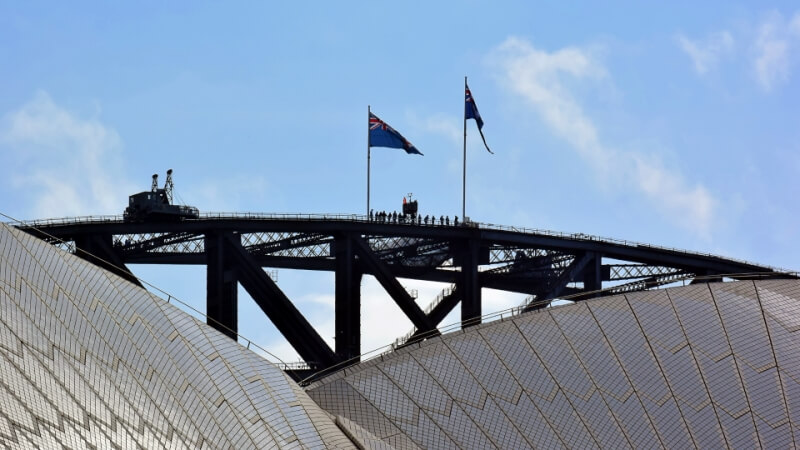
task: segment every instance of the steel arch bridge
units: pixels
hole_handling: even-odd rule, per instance
[[[243,287],[314,372],[356,358],[361,354],[360,335],[361,280],[364,275],[374,276],[415,327],[414,336],[435,334],[438,324],[460,304],[461,320],[473,324],[480,321],[482,287],[528,294],[523,311],[547,306],[552,300],[567,296],[575,300],[660,286],[682,279],[703,282],[751,276],[794,278],[794,274],[761,265],[711,255],[576,234],[568,234],[474,223],[454,225],[423,224],[418,221],[376,221],[353,215],[206,214],[197,219],[168,222],[126,222],[120,217],[92,217],[26,222],[18,227],[139,284],[125,264],[186,264],[207,266],[207,313],[209,324],[236,340],[237,333],[238,285]],[[335,281],[335,349],[329,347],[263,268],[301,269],[333,272]],[[397,279],[401,278],[441,282],[448,286],[423,310]]]

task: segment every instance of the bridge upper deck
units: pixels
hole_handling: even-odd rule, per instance
[[[644,263],[673,265],[710,263],[719,271],[727,273],[774,272],[789,274],[794,273],[788,270],[728,257],[626,240],[575,233],[475,222],[454,224],[426,223],[414,221],[377,221],[365,215],[345,214],[224,213],[202,213],[199,218],[170,222],[126,222],[121,215],[105,216],[89,216],[33,220],[20,223],[17,227],[44,238],[51,236],[69,241],[74,235],[98,233],[117,235],[181,232],[204,233],[210,230],[242,233],[273,232],[318,233],[354,233],[366,236],[396,236],[435,239],[475,239],[487,245],[518,245],[572,251],[593,251],[602,253],[605,257],[636,261]]]

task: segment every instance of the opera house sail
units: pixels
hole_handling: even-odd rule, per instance
[[[198,448],[353,447],[353,443],[313,401],[276,366],[184,312],[127,281],[6,225],[0,225],[0,424],[0,445],[21,448]]]
[[[800,284],[797,280],[764,280],[703,284],[600,298],[528,313],[426,340],[329,376],[306,387],[311,397],[329,412],[349,418],[388,442],[437,448],[797,448],[800,428]]]

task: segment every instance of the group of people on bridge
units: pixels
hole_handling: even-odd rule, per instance
[[[374,212],[374,210],[370,210],[369,215],[369,221],[383,223],[429,225],[437,225],[437,218],[432,215],[425,215],[424,217],[420,214],[406,214],[394,212],[389,213],[385,211]],[[451,226],[451,221],[449,216],[440,216],[438,219],[438,225],[443,226]],[[452,223],[455,227],[459,225],[459,220],[458,216],[454,216]]]

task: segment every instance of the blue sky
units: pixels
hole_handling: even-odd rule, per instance
[[[800,8],[792,2],[671,2],[667,5],[644,5],[640,2],[606,2],[601,6],[561,2],[472,2],[457,3],[199,3],[119,5],[114,3],[2,2],[0,15],[0,212],[22,219],[121,213],[128,195],[148,188],[150,175],[173,167],[179,198],[205,212],[364,213],[366,198],[366,105],[426,154],[420,158],[395,149],[372,149],[372,207],[398,210],[403,196],[413,191],[423,213],[461,215],[463,76],[467,76],[485,123],[484,132],[495,156],[483,150],[474,123],[469,123],[467,215],[480,222],[592,234],[714,253],[791,269],[800,269],[797,204],[800,164]],[[332,276],[279,271],[279,283],[327,337],[332,336]],[[195,268],[135,268],[138,274],[202,309],[203,272]],[[364,322],[377,323],[396,311],[378,285],[368,278],[364,285]],[[290,353],[245,300],[242,333],[286,355]],[[374,348],[409,327],[401,322],[390,327],[369,325],[363,349]],[[485,313],[517,303],[517,297],[486,291]],[[422,304],[432,299],[443,286],[408,284],[419,289]]]

